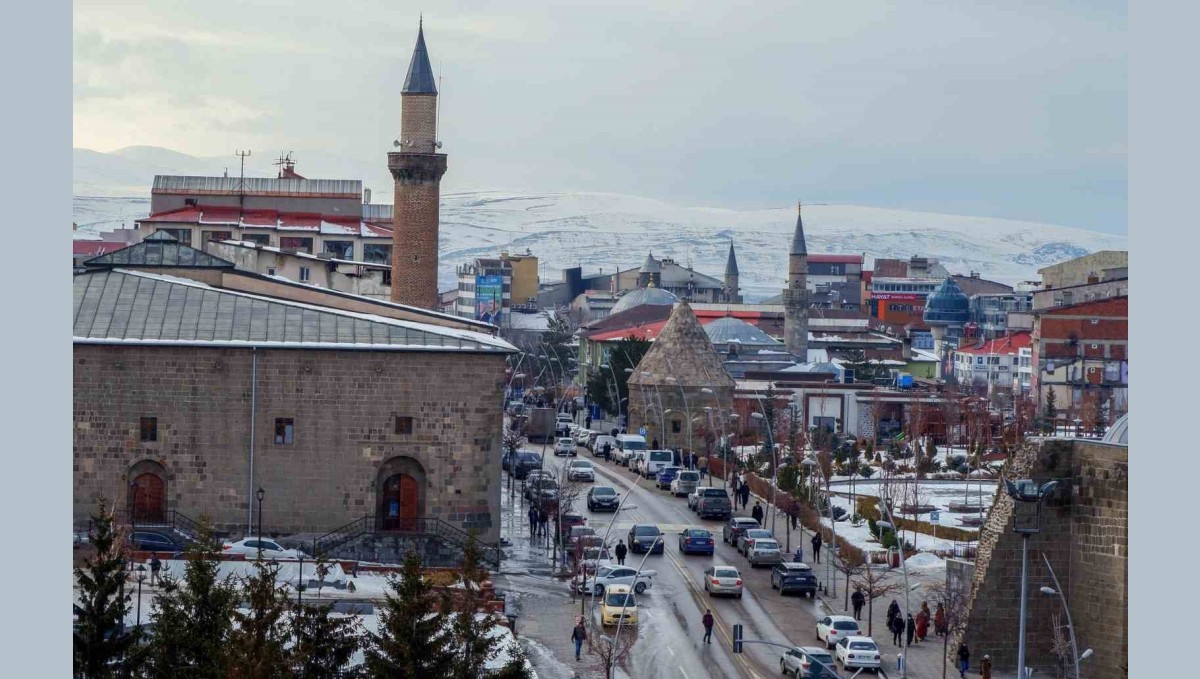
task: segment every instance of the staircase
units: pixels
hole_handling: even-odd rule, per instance
[[[418,518],[404,520],[400,528],[393,530],[383,530],[379,517],[370,515],[362,517],[313,540],[311,553],[322,558],[333,558],[381,563],[401,563],[410,552],[417,551],[426,567],[454,567],[460,565],[467,545],[473,539],[470,534],[438,518]],[[500,547],[476,541],[483,562],[495,568],[499,567],[501,556]]]
[[[129,512],[123,511],[117,511],[114,515],[115,524],[129,526],[132,531],[142,530],[161,533],[167,533],[187,544],[193,543],[199,539],[200,531],[200,524],[186,515],[176,510],[167,510],[161,520],[153,521],[142,519],[131,520]]]

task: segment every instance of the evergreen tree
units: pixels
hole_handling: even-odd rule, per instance
[[[331,616],[332,605],[318,606],[298,605],[293,607],[290,630],[294,644],[290,650],[289,663],[293,679],[323,679],[336,670],[342,671],[345,678],[346,666],[363,643],[359,623],[353,618],[335,618]]]
[[[618,410],[614,399],[627,399],[629,394],[627,383],[631,374],[624,371],[635,369],[651,346],[651,342],[639,336],[632,336],[618,341],[611,349],[607,350],[607,368],[591,367],[587,385],[589,401],[600,405],[607,412],[615,414]],[[630,404],[626,403],[621,412],[626,412]],[[633,407],[640,407],[639,403]]]
[[[1047,431],[1053,431],[1055,426],[1057,415],[1056,398],[1054,389],[1050,388],[1047,392],[1044,407],[1044,418],[1046,422]]]
[[[73,636],[73,673],[76,678],[98,679],[127,676],[138,664],[139,658],[135,645],[140,637],[140,630],[125,631],[123,622],[131,607],[130,594],[124,593],[122,586],[125,580],[125,554],[124,535],[115,529],[112,512],[104,500],[100,500],[98,513],[92,515],[92,524],[88,532],[89,542],[96,552],[73,571],[79,592],[73,607],[75,630]]]
[[[464,551],[463,563],[460,570],[463,587],[449,604],[454,612],[451,628],[454,648],[451,676],[455,679],[473,679],[486,676],[485,665],[499,654],[492,632],[498,621],[493,613],[481,613],[485,603],[481,594],[480,585],[486,578],[486,571],[480,563],[480,552],[476,541],[471,537]]]
[[[375,679],[407,679],[415,677],[446,677],[452,668],[451,636],[446,629],[447,620],[432,586],[422,573],[420,556],[413,552],[406,557],[400,577],[389,581],[384,603],[379,612],[378,632],[369,636],[365,653],[365,667],[369,676]]]
[[[233,616],[236,625],[230,633],[225,657],[226,665],[226,676],[238,679],[283,679],[289,676],[286,646],[288,639],[288,627],[284,618],[288,607],[287,589],[277,583],[278,565],[259,561],[254,565],[255,573],[242,579],[242,594],[249,608],[248,612],[234,611]]]
[[[225,676],[225,654],[237,601],[237,593],[228,579],[219,577],[219,546],[214,539],[207,519],[202,518],[199,538],[188,550],[188,560],[181,581],[166,576],[150,616],[153,627],[153,639],[149,649],[149,670],[147,676],[153,679],[219,679]]]

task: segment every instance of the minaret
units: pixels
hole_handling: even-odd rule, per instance
[[[659,287],[661,284],[661,263],[653,257],[652,250],[639,271],[638,282],[638,287],[644,288],[649,287]]]
[[[395,145],[400,150],[388,153],[388,167],[394,179],[394,200],[391,301],[436,310],[439,306],[438,279],[438,248],[440,180],[447,168],[447,156],[436,152],[441,145],[437,138],[437,91],[423,34],[422,21],[402,91],[401,134]]]
[[[807,273],[807,251],[803,229],[801,207],[798,201],[796,224],[789,257],[788,278],[788,286],[782,292],[782,298],[785,310],[785,320],[784,329],[786,349],[801,363],[807,362],[807,346],[809,294],[806,283]]]
[[[729,248],[724,276],[725,295],[726,297],[725,302],[733,304],[741,304],[742,300],[739,287],[739,274],[733,242],[731,239]]]

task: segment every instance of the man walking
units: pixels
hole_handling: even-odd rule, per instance
[[[751,513],[752,518],[753,518],[758,522],[760,526],[763,524],[764,516],[764,512],[762,507],[760,503],[756,502],[754,507]]]
[[[853,608],[853,615],[856,620],[861,620],[861,612],[865,602],[865,596],[860,587],[856,587],[855,591],[851,596],[851,601]]]
[[[539,515],[537,510],[535,507],[531,506],[528,513],[528,519],[530,527],[530,531],[531,537],[535,537],[537,535],[537,531]]]
[[[576,661],[579,662],[581,659],[582,644],[587,637],[583,616],[577,617],[577,622],[573,630],[571,638],[574,644]]]
[[[965,641],[958,646],[957,655],[959,662],[960,679],[965,679],[966,672],[969,668],[969,664],[970,652],[967,644]]]
[[[543,507],[538,514],[538,531],[540,536],[546,536],[548,533],[548,527],[549,515],[546,509]]]
[[[816,531],[811,541],[814,556],[814,560],[816,563],[820,563],[820,552],[823,542],[822,534]]]
[[[743,480],[740,486],[741,500],[742,507],[744,511],[748,504],[751,493],[749,486]]]
[[[151,586],[154,586],[161,583],[159,577],[162,564],[156,552],[152,552],[150,565],[151,571]]]
[[[714,624],[714,618],[711,612],[711,609],[706,609],[705,613],[703,616],[702,621],[705,631],[702,643],[711,644],[711,637]]]
[[[615,554],[619,565],[623,565],[627,554],[627,546],[623,542],[623,540],[619,540],[618,544],[615,549]]]

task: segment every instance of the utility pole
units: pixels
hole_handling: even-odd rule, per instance
[[[244,207],[244,172],[245,158],[251,156],[251,150],[242,151],[240,150],[235,150],[235,154],[240,158],[240,171],[238,187],[239,201],[239,213],[245,208]],[[241,215],[239,214],[239,220],[240,220]]]

